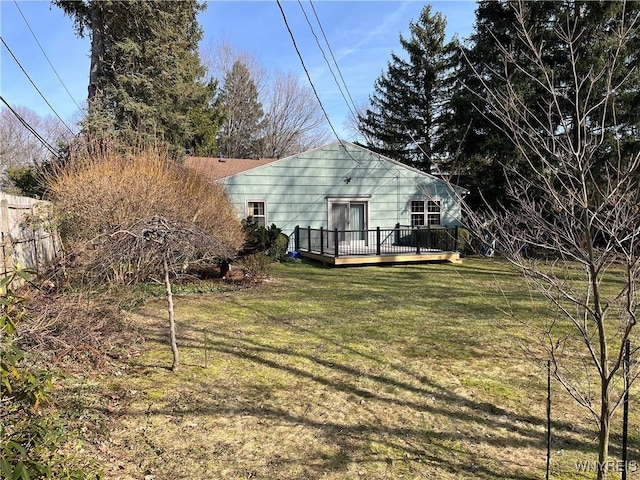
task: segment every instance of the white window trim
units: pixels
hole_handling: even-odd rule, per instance
[[[409,199],[409,225],[412,226],[412,216],[415,214],[422,214],[424,218],[424,224],[420,227],[424,228],[431,227],[439,227],[443,226],[443,202],[442,198],[438,197],[415,197]],[[439,224],[429,224],[429,215],[435,212],[428,212],[428,202],[438,202],[440,207],[439,214]],[[417,201],[423,203],[424,212],[414,212],[412,207],[412,203]]]
[[[245,213],[246,213],[245,217],[252,216],[250,217],[256,218],[251,211],[250,213],[249,204],[252,203],[264,203],[264,210],[265,228],[269,228],[268,215],[268,203],[266,199],[255,199],[251,198],[246,200],[245,205]]]
[[[331,230],[333,229],[331,213],[332,209],[332,204],[337,203],[365,203],[365,229],[370,229],[370,205],[371,195],[366,196],[361,196],[327,197],[327,228]]]

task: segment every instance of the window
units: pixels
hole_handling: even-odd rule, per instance
[[[411,201],[411,226],[414,227],[421,226],[425,225],[425,201]]]
[[[430,200],[426,201],[418,200],[413,200],[411,203],[411,227],[428,226],[441,226],[441,204],[440,200]]]
[[[266,227],[266,201],[248,201],[247,204],[247,216],[251,216],[257,224],[261,226]]]
[[[441,202],[438,200],[428,200],[427,203],[427,224],[431,226],[436,224],[437,226],[441,225]]]

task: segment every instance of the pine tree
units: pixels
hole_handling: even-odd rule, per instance
[[[431,5],[426,5],[417,22],[410,22],[410,38],[400,37],[400,43],[406,54],[406,60],[393,52],[386,72],[379,77],[375,84],[375,93],[370,98],[371,106],[358,119],[360,129],[366,139],[368,148],[409,165],[430,172],[432,165],[439,163],[433,147],[441,133],[440,124],[440,117],[445,99],[444,82],[448,67],[448,48],[444,41],[446,21],[440,13],[432,14]]]
[[[444,134],[439,138],[438,149],[449,152],[446,170],[460,179],[471,194],[464,200],[474,209],[483,208],[486,203],[491,206],[506,204],[504,166],[517,162],[518,154],[514,145],[503,131],[501,121],[493,116],[487,105],[488,89],[499,89],[499,79],[502,69],[502,56],[496,44],[513,45],[515,14],[508,2],[480,1],[477,8],[474,32],[465,44],[459,43],[452,60],[454,73],[449,79],[451,92],[446,109],[442,118]]]
[[[519,51],[521,43],[515,28],[517,2],[480,1],[476,13],[475,31],[465,45],[459,45],[455,58],[455,74],[451,78],[451,94],[442,119],[445,132],[436,148],[450,153],[451,161],[446,170],[467,177],[466,187],[472,192],[466,201],[476,209],[488,205],[509,208],[512,201],[506,196],[508,179],[504,171],[513,167],[526,175],[526,166],[499,118],[495,117],[486,100],[493,91],[500,94],[506,79],[519,91],[523,104],[519,108],[529,108],[532,117],[546,118],[545,112],[541,110],[541,92],[537,82],[545,72],[531,68],[525,73],[505,66],[505,56],[510,55],[521,64],[533,64]],[[588,92],[570,91],[564,87],[572,84],[572,75],[583,75],[591,69],[595,70],[607,58],[612,29],[622,27],[621,19],[630,22],[640,5],[609,2],[527,2],[522,13],[526,16],[527,32],[536,44],[544,44],[542,61],[554,75],[554,81],[566,100],[563,115],[555,116],[553,128],[559,132],[577,134],[572,117],[571,99],[577,94],[586,96]],[[612,141],[623,141],[628,149],[637,147],[638,110],[632,107],[638,98],[638,92],[630,89],[617,95],[617,133],[609,132]],[[629,64],[620,68],[620,75],[638,75],[632,69],[638,58],[631,41],[625,48],[629,50],[627,58]],[[557,34],[559,23],[568,21],[573,22],[571,28],[580,33],[568,44],[567,39]],[[579,49],[581,61],[576,72],[567,62],[569,48]],[[594,115],[604,109],[594,104]],[[626,11],[625,16],[618,15],[624,7]],[[540,124],[539,129],[544,130],[548,127]],[[603,84],[597,88],[608,88]]]
[[[262,135],[264,111],[258,99],[258,91],[255,83],[246,65],[240,61],[236,61],[231,70],[225,77],[221,100],[225,110],[225,115],[219,138],[220,155],[230,158],[254,158],[259,156],[260,142]]]
[[[194,137],[211,128],[212,122],[198,123],[203,118],[212,117],[212,96],[215,89],[201,81],[205,72],[198,55],[198,43],[203,34],[195,16],[204,7],[195,0],[177,2],[93,0],[76,1],[56,0],[56,4],[75,20],[78,35],[85,35],[88,31],[92,37],[90,78],[88,93],[88,110],[84,129],[89,136],[114,140],[124,146],[165,141],[177,156],[194,143]]]

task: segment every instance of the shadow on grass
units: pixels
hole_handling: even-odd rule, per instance
[[[503,472],[482,464],[482,459],[474,459],[471,451],[462,449],[454,457],[446,452],[461,440],[476,445],[491,445],[495,447],[530,448],[543,452],[545,447],[544,419],[530,416],[518,416],[491,403],[480,402],[458,395],[424,375],[418,376],[397,365],[385,364],[390,368],[415,378],[419,385],[377,374],[373,374],[355,367],[327,360],[318,356],[270,346],[253,340],[218,334],[215,341],[209,342],[209,348],[221,354],[237,358],[250,365],[257,365],[280,371],[297,378],[354,396],[356,405],[359,400],[413,410],[471,425],[481,425],[491,430],[506,429],[518,436],[509,438],[508,444],[503,437],[452,431],[439,432],[428,428],[407,428],[361,424],[352,425],[327,421],[319,421],[273,406],[267,406],[256,400],[229,407],[201,400],[196,405],[168,408],[151,408],[151,415],[187,416],[192,414],[221,417],[250,416],[308,427],[321,432],[328,444],[337,445],[342,456],[323,460],[314,459],[316,473],[340,469],[353,462],[406,461],[429,462],[453,474],[462,474],[479,478],[537,478],[512,473],[508,465],[502,465]],[[587,448],[591,446],[576,441],[572,435],[564,436],[564,432],[575,434],[576,430],[571,425],[555,423],[554,428],[555,442],[578,448]],[[367,452],[361,445],[372,438],[392,451],[403,452],[395,459],[388,456],[381,460]],[[405,399],[402,393],[387,395],[378,392],[385,387],[390,387],[418,396],[426,401]],[[205,379],[190,387],[206,392],[210,387]],[[370,390],[353,385],[363,379],[372,383]],[[129,411],[129,415],[149,415],[149,411],[145,412]],[[305,363],[312,365],[305,370],[293,365]],[[199,349],[203,346],[186,344],[184,348]],[[462,461],[459,457],[468,457],[468,461]],[[412,441],[414,446],[407,445]]]
[[[352,347],[354,340],[366,341],[365,336],[356,339],[322,334],[315,320],[308,326],[292,317],[283,320],[267,309],[236,299],[226,299],[236,307],[257,318],[256,323],[263,331],[264,338],[275,333],[268,330],[277,326],[291,330],[298,337],[277,347],[260,340],[260,334],[240,332],[241,323],[235,335],[233,326],[227,326],[225,331],[210,335],[206,349],[220,358],[237,359],[236,368],[248,371],[260,368],[284,374],[289,384],[303,385],[313,391],[314,384],[351,397],[353,404],[382,406],[381,411],[417,412],[407,427],[398,426],[382,417],[377,425],[357,416],[352,423],[313,418],[305,413],[295,412],[295,405],[253,395],[243,398],[232,391],[222,392],[223,400],[210,401],[204,396],[195,402],[150,408],[146,411],[128,410],[125,415],[164,415],[183,417],[193,414],[214,417],[241,418],[247,415],[277,424],[300,425],[317,431],[328,445],[336,445],[336,451],[324,457],[307,458],[309,466],[317,476],[327,472],[344,472],[350,464],[409,462],[429,463],[446,473],[470,478],[523,479],[540,478],[523,472],[522,461],[500,461],[496,458],[481,458],[474,453],[474,447],[490,446],[496,449],[508,447],[527,449],[537,454],[541,464],[546,444],[545,419],[539,416],[518,414],[493,402],[482,402],[457,393],[428,374],[416,373],[399,361],[391,361]],[[595,445],[587,441],[594,432],[560,421],[553,421],[554,447],[590,451]],[[204,352],[201,340],[209,328],[199,328],[179,319],[180,349]],[[166,319],[160,315],[147,315],[153,322],[148,329],[147,339],[168,346]],[[334,352],[347,352],[351,357],[345,361],[336,361],[330,355],[306,350],[304,342],[316,340],[333,347]],[[422,414],[473,427],[466,431],[447,426],[444,430],[419,422]],[[468,340],[477,347],[472,355],[492,358],[496,355],[488,345],[481,348],[482,338],[472,338]],[[187,387],[193,391],[208,392],[212,390],[211,380],[194,378]],[[375,456],[367,446],[372,440],[385,446],[385,454]],[[408,270],[404,274],[420,280],[425,270]],[[431,296],[451,295],[444,286],[435,288]],[[512,432],[504,435],[482,433],[483,427],[492,432]],[[388,374],[376,373],[375,368],[384,369]],[[135,364],[133,370],[150,366]],[[285,465],[289,460],[280,458],[279,462]],[[461,440],[467,443],[462,447],[457,446]],[[463,307],[464,299],[456,299]],[[475,296],[487,296],[478,291]]]
[[[198,406],[192,409],[168,408],[152,408],[147,411],[127,411],[124,415],[137,416],[158,415],[162,416],[203,415],[228,418],[251,416],[280,423],[285,422],[292,426],[299,425],[316,430],[324,436],[327,443],[338,447],[338,454],[322,459],[318,458],[310,459],[307,465],[312,467],[317,475],[345,470],[349,464],[408,462],[430,463],[452,474],[466,475],[474,478],[535,480],[537,476],[508,473],[509,468],[504,468],[502,472],[479,464],[472,453],[461,450],[457,451],[457,456],[464,456],[465,460],[453,459],[451,445],[460,441],[460,436],[424,429],[362,425],[349,425],[327,421],[316,421],[304,416],[294,415],[285,410],[263,406],[239,406],[235,408],[222,408],[218,405],[199,402]],[[366,452],[361,446],[367,438],[376,436],[376,442],[395,452],[401,452],[395,455],[378,455]],[[482,443],[487,439],[465,436],[466,441],[478,444]],[[413,439],[418,445],[406,445]],[[287,463],[286,459],[279,462]],[[514,460],[513,465],[518,466]]]

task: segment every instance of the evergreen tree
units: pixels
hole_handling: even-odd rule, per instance
[[[225,77],[221,100],[225,110],[225,115],[219,138],[220,155],[230,158],[254,158],[259,156],[260,142],[262,136],[264,111],[258,99],[258,91],[255,83],[246,65],[240,61],[236,61],[231,70]]]
[[[451,78],[451,95],[443,118],[444,134],[435,148],[451,153],[451,161],[446,170],[465,176],[467,180],[466,186],[472,194],[466,199],[471,206],[481,209],[484,205],[509,207],[511,202],[506,196],[508,179],[504,168],[520,170],[523,175],[527,174],[521,155],[514,146],[500,119],[496,118],[487,102],[490,94],[503,94],[504,82],[508,77],[512,88],[516,88],[523,103],[518,108],[527,108],[532,118],[546,118],[538,81],[542,75],[552,72],[558,89],[564,93],[557,99],[564,102],[564,113],[554,118],[553,130],[568,135],[577,135],[578,130],[572,118],[572,100],[576,95],[587,95],[586,102],[596,102],[595,97],[588,91],[576,92],[569,89],[573,75],[583,75],[591,69],[596,69],[607,58],[612,30],[632,21],[640,6],[613,2],[579,2],[575,1],[555,2],[528,2],[523,12],[528,33],[536,44],[544,45],[541,52],[543,62],[548,68],[546,72],[532,68],[514,69],[513,64],[524,65],[533,64],[520,49],[522,43],[514,26],[516,22],[516,2],[480,1],[476,13],[475,31],[465,45],[460,45],[455,57],[455,74]],[[638,118],[637,109],[632,107],[637,101],[638,92],[631,89],[618,94],[616,127],[610,130],[611,141],[623,141],[628,149],[636,147]],[[620,67],[620,75],[638,75],[632,69],[638,58],[631,41],[626,45],[628,65]],[[570,42],[558,33],[559,22],[569,22],[578,34]],[[581,61],[576,72],[567,61],[569,49],[579,50]],[[594,116],[607,109],[593,103]],[[548,125],[538,125],[538,130],[546,130]],[[626,15],[618,15],[625,7]],[[512,59],[511,65],[504,59],[508,57]],[[603,83],[599,88],[608,88]]]
[[[400,43],[406,54],[406,60],[393,53],[386,72],[379,77],[375,84],[375,92],[370,99],[371,106],[362,114],[358,116],[358,123],[362,133],[367,140],[367,148],[409,165],[428,172],[438,161],[433,148],[441,132],[440,117],[445,99],[444,81],[448,67],[448,48],[444,41],[446,21],[440,13],[432,14],[431,5],[426,5],[417,22],[410,22],[410,38],[400,37]]]
[[[211,80],[207,85],[209,102],[202,108],[192,109],[190,113],[190,121],[194,128],[194,131],[187,146],[187,151],[193,155],[200,156],[216,156],[219,154],[218,150],[218,135],[224,118],[225,110],[222,104],[221,97],[216,80]]]
[[[124,146],[165,141],[176,156],[195,143],[195,137],[205,135],[215,122],[212,104],[215,87],[201,81],[204,71],[198,55],[198,43],[203,34],[195,16],[204,7],[196,0],[176,2],[95,0],[74,1],[56,0],[56,4],[75,20],[78,35],[90,33],[92,41],[87,117],[85,121],[85,132],[92,137],[112,139]],[[209,150],[216,149],[209,143]]]
[[[465,200],[474,209],[482,208],[486,202],[491,206],[506,203],[504,166],[517,162],[518,154],[514,145],[502,129],[502,123],[492,115],[486,100],[490,90],[499,89],[503,66],[502,53],[496,45],[513,45],[515,13],[508,2],[480,1],[477,8],[474,32],[465,44],[459,44],[453,57],[454,73],[449,80],[451,94],[443,117],[444,133],[437,148],[450,153],[446,170],[459,177],[471,194]],[[535,2],[539,6],[545,2]]]

